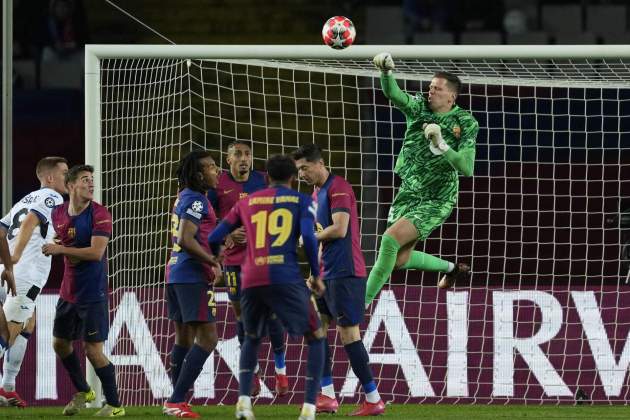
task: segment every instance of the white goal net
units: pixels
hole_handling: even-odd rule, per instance
[[[176,194],[175,169],[180,158],[194,148],[210,149],[225,168],[226,145],[239,138],[251,142],[257,170],[271,153],[289,153],[301,144],[314,142],[325,148],[326,165],[352,183],[359,202],[363,250],[369,267],[373,264],[389,206],[399,183],[392,171],[406,126],[403,115],[386,101],[369,57],[389,49],[394,58],[399,86],[410,93],[425,92],[434,70],[456,72],[465,84],[457,103],[480,121],[474,177],[460,179],[459,203],[447,222],[419,247],[446,260],[471,263],[473,273],[470,282],[446,291],[436,289],[437,273],[397,272],[367,313],[361,330],[381,396],[389,402],[572,403],[577,399],[624,404],[630,396],[627,375],[630,359],[630,287],[627,283],[630,242],[630,48],[584,50],[549,46],[510,50],[488,47],[354,47],[341,52],[310,46],[203,48],[131,46],[94,46],[88,48],[86,82],[87,160],[98,167],[100,198],[114,217],[114,235],[109,248],[112,326],[107,346],[116,370],[124,405],[156,405],[169,395],[168,357],[175,330],[166,317],[164,271],[169,251],[169,213]],[[220,342],[194,387],[194,403],[234,403],[238,393],[238,343],[225,289],[216,291]],[[360,387],[347,362],[343,346],[330,329],[335,389],[345,402],[359,400]],[[301,403],[306,357],[301,341],[288,340],[286,360],[292,393],[277,402]],[[267,342],[259,354],[265,386],[258,403],[273,402],[273,354]],[[530,59],[514,58],[526,50]]]

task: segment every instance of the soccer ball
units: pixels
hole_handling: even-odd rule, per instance
[[[323,26],[322,33],[323,40],[325,44],[335,49],[343,49],[349,47],[354,42],[356,34],[355,27],[351,20],[343,16],[334,16],[327,20]]]

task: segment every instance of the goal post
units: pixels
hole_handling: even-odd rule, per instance
[[[387,210],[400,182],[392,172],[406,127],[404,117],[383,95],[371,59],[383,50],[392,53],[396,66],[394,74],[402,89],[410,93],[425,92],[434,72],[442,69],[459,75],[464,85],[457,104],[473,113],[480,123],[474,177],[460,179],[459,201],[450,218],[420,246],[427,252],[451,261],[462,260],[472,264],[471,282],[445,291],[436,289],[437,274],[398,271],[369,310],[360,328],[383,399],[398,403],[574,403],[577,397],[601,403],[625,404],[630,395],[627,373],[630,362],[630,286],[626,283],[630,252],[630,45],[354,46],[342,51],[314,45],[174,45],[87,45],[85,52],[85,160],[95,167],[95,198],[111,209],[115,232],[108,248],[112,326],[106,348],[114,364],[124,405],[156,405],[169,395],[168,356],[175,332],[167,319],[163,288],[168,248],[169,213],[176,193],[175,169],[180,158],[194,148],[209,149],[225,169],[225,150],[237,138],[251,142],[255,168],[260,169],[270,154],[292,152],[300,143],[315,142],[324,148],[327,167],[350,181],[358,198],[363,250],[370,268],[386,225]],[[233,403],[238,393],[238,344],[226,294],[221,288],[216,291],[219,343],[194,387],[195,403]],[[341,341],[330,331],[335,391],[347,402],[359,399],[358,381],[349,367]],[[287,342],[287,369],[291,382],[290,403],[301,402],[306,358],[301,342]],[[259,403],[273,402],[273,355],[268,345],[261,346],[260,361],[264,384]]]

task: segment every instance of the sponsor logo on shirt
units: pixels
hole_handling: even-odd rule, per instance
[[[235,190],[233,189],[227,189],[229,190],[224,190],[224,194],[226,194],[226,195],[232,192],[233,191]]]
[[[271,255],[273,256],[261,257],[257,257],[254,261],[256,266],[270,265],[277,264],[284,264],[284,255]]]
[[[461,130],[460,126],[454,126],[452,130],[454,136],[458,139],[460,139],[461,135]]]

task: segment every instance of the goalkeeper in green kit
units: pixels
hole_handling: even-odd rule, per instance
[[[459,185],[459,175],[472,176],[475,154],[475,143],[479,126],[472,114],[458,107],[455,102],[462,83],[457,76],[446,72],[434,73],[426,98],[421,93],[414,97],[402,91],[393,76],[394,63],[390,53],[379,53],[373,60],[376,67],[382,71],[381,82],[383,93],[399,109],[405,114],[407,127],[402,147],[393,171],[403,180],[388,213],[388,228],[382,238],[378,257],[369,275],[366,292],[366,306],[371,303],[388,279],[394,269],[419,270],[445,273],[438,282],[440,288],[450,287],[455,280],[466,275],[471,270],[468,265],[461,263],[455,264],[414,249],[418,240],[424,240],[448,218],[457,200]]]

